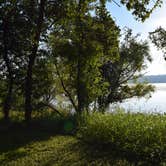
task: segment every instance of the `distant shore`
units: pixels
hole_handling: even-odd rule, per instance
[[[164,75],[150,75],[144,76],[139,79],[139,82],[143,82],[146,81],[150,83],[166,83],[166,74]]]

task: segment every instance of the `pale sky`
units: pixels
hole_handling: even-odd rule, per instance
[[[166,0],[162,0],[164,1],[161,8],[157,8],[151,15],[144,23],[136,21],[134,18],[134,17],[126,8],[121,5],[121,7],[118,7],[116,4],[112,3],[108,3],[107,6],[108,9],[115,20],[118,26],[119,26],[122,28],[126,26],[127,27],[132,29],[135,34],[140,33],[143,39],[148,39],[148,33],[153,31],[158,27],[160,26],[166,29]],[[150,64],[148,64],[147,75],[153,75],[162,74],[166,74],[166,62],[163,57],[163,53],[160,51],[158,51],[156,47],[149,41],[150,47],[150,52],[152,56],[153,60],[154,61]]]

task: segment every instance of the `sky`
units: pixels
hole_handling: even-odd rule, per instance
[[[166,0],[162,0],[164,1],[161,8],[156,8],[155,10],[147,20],[143,23],[136,20],[135,19],[133,15],[122,5],[119,5],[122,7],[118,7],[115,3],[109,3],[107,4],[107,8],[110,12],[116,23],[122,29],[125,27],[131,28],[133,30],[134,34],[140,33],[142,39],[146,39],[149,41],[150,49],[150,54],[152,55],[153,61],[151,64],[149,62],[147,70],[145,71],[146,75],[153,75],[166,74],[166,62],[163,57],[163,53],[154,46],[148,38],[149,32],[151,32],[155,30],[156,28],[160,26],[166,29]],[[115,1],[118,2],[118,1],[119,0]]]

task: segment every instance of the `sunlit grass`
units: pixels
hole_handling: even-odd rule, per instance
[[[119,155],[123,156],[129,160],[137,162],[142,161],[149,163],[158,165],[165,162],[166,165],[166,116],[162,115],[147,114],[137,113],[131,113],[115,112],[110,114],[106,113],[107,114],[96,113],[89,116],[85,116],[85,120],[83,125],[80,128],[78,136],[87,143],[91,145],[97,145],[109,151],[115,151]]]

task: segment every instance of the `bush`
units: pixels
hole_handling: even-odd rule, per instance
[[[104,113],[106,114],[98,113],[94,113],[88,116],[84,116],[84,122],[80,125],[78,135],[84,141],[89,144],[94,145],[101,146],[108,149],[108,150],[115,151],[122,156],[126,157],[130,160],[134,160],[135,162],[140,161],[144,161],[153,164],[157,164],[166,162],[166,116],[164,115],[145,114],[139,113],[131,113],[116,112],[112,113]]]

